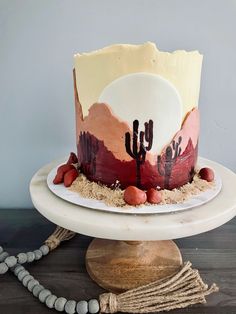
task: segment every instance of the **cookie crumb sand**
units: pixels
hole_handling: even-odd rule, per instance
[[[119,207],[130,207],[125,202],[123,198],[124,192],[125,191],[118,188],[112,189],[98,183],[92,182],[87,179],[83,174],[80,174],[78,178],[74,181],[70,188],[71,191],[79,193],[82,197],[87,198],[99,200],[103,201],[106,205],[110,206]],[[202,179],[196,174],[193,179],[192,183],[188,183],[181,187],[177,189],[169,190],[162,190],[162,201],[159,205],[168,204],[175,204],[182,203],[189,199],[193,196],[205,191],[213,187],[215,182],[208,182]],[[148,203],[145,203],[145,205],[154,206]]]

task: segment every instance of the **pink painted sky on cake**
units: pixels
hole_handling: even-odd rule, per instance
[[[93,135],[99,140],[103,141],[108,150],[112,152],[115,157],[120,160],[127,161],[133,160],[127,153],[125,149],[124,140],[125,142],[124,136],[126,132],[132,133],[131,129],[127,123],[121,120],[113,114],[112,109],[106,104],[96,103],[91,106],[89,110],[89,114],[83,119],[79,117],[81,117],[77,112],[77,140],[78,142],[78,137],[81,132],[88,132]],[[197,108],[196,108],[189,112],[183,123],[181,130],[172,138],[176,141],[181,135],[182,141],[180,146],[182,151],[183,152],[187,146],[190,138],[193,146],[195,148],[197,144],[199,131],[199,112]],[[149,160],[150,164],[155,164],[156,160],[156,155],[149,152],[147,152],[146,160]],[[164,146],[163,151],[166,150]],[[140,126],[140,130],[143,128]]]

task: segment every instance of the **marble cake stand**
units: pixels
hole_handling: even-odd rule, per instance
[[[48,173],[65,159],[55,161],[41,168],[33,177],[30,184],[30,191],[33,204],[40,213],[48,219],[58,225],[75,232],[95,237],[88,248],[86,256],[86,264],[87,270],[93,280],[106,289],[111,291],[120,292],[167,276],[178,270],[182,263],[181,253],[176,245],[172,240],[205,232],[224,224],[236,215],[236,175],[231,171],[217,163],[201,158],[200,163],[215,169],[222,179],[222,189],[218,196],[206,204],[199,207],[180,212],[164,214],[135,215],[106,212],[83,207],[69,203],[56,196],[48,189],[46,181]]]

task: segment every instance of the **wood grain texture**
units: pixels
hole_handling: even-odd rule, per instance
[[[175,241],[180,249],[184,260],[190,260],[194,267],[198,268],[204,280],[208,283],[216,282],[220,288],[220,292],[209,296],[206,305],[197,305],[188,309],[175,310],[169,313],[178,314],[236,314],[236,218],[228,223],[215,230],[195,236],[177,240]],[[92,281],[86,272],[85,263],[85,256],[86,250],[92,239],[82,235],[78,235],[68,242],[63,244],[51,254],[38,262],[26,267],[30,272],[55,294],[59,296],[64,296],[69,299],[88,299],[97,296],[104,291]],[[0,244],[7,248],[9,252],[15,254],[18,252],[37,248],[50,234],[54,230],[55,226],[44,218],[35,210],[8,210],[0,209]],[[0,314],[47,314],[56,312],[48,309],[34,298],[16,279],[11,273],[0,277]]]
[[[118,293],[147,284],[152,281],[162,279],[177,272],[180,268],[182,264],[182,256],[176,244],[172,241],[145,241],[141,242],[135,241],[120,241],[101,239],[95,238],[90,244],[86,254],[86,267],[90,276],[97,284],[105,289],[115,293]]]

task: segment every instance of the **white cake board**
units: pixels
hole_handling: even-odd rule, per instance
[[[137,215],[123,214],[99,211],[75,205],[61,199],[55,195],[48,189],[47,182],[48,173],[57,165],[61,163],[63,159],[51,163],[41,168],[33,177],[30,184],[30,191],[32,200],[34,205],[39,212],[48,219],[58,225],[75,232],[95,237],[107,239],[143,241],[148,240],[163,240],[174,239],[198,234],[215,228],[225,223],[231,219],[236,215],[236,175],[230,170],[215,162],[203,158],[199,158],[199,162],[213,169],[218,173],[222,180],[222,188],[220,193],[211,201],[199,207],[179,212],[165,214],[145,215]]]
[[[194,195],[189,199],[181,203],[173,204],[166,204],[162,205],[158,204],[152,205],[147,205],[123,207],[118,207],[110,206],[106,205],[103,201],[99,200],[92,199],[82,197],[78,192],[72,191],[64,186],[64,184],[59,184],[55,185],[53,181],[56,175],[59,164],[50,171],[47,177],[47,184],[49,188],[54,194],[63,199],[73,204],[93,209],[124,214],[136,214],[138,215],[143,214],[172,213],[178,211],[185,210],[199,206],[200,206],[208,202],[218,195],[221,190],[222,186],[222,182],[219,175],[215,170],[214,186],[211,188],[196,195]],[[198,168],[206,167],[204,163],[202,164],[198,164]],[[66,164],[66,160],[62,163],[62,164]]]

